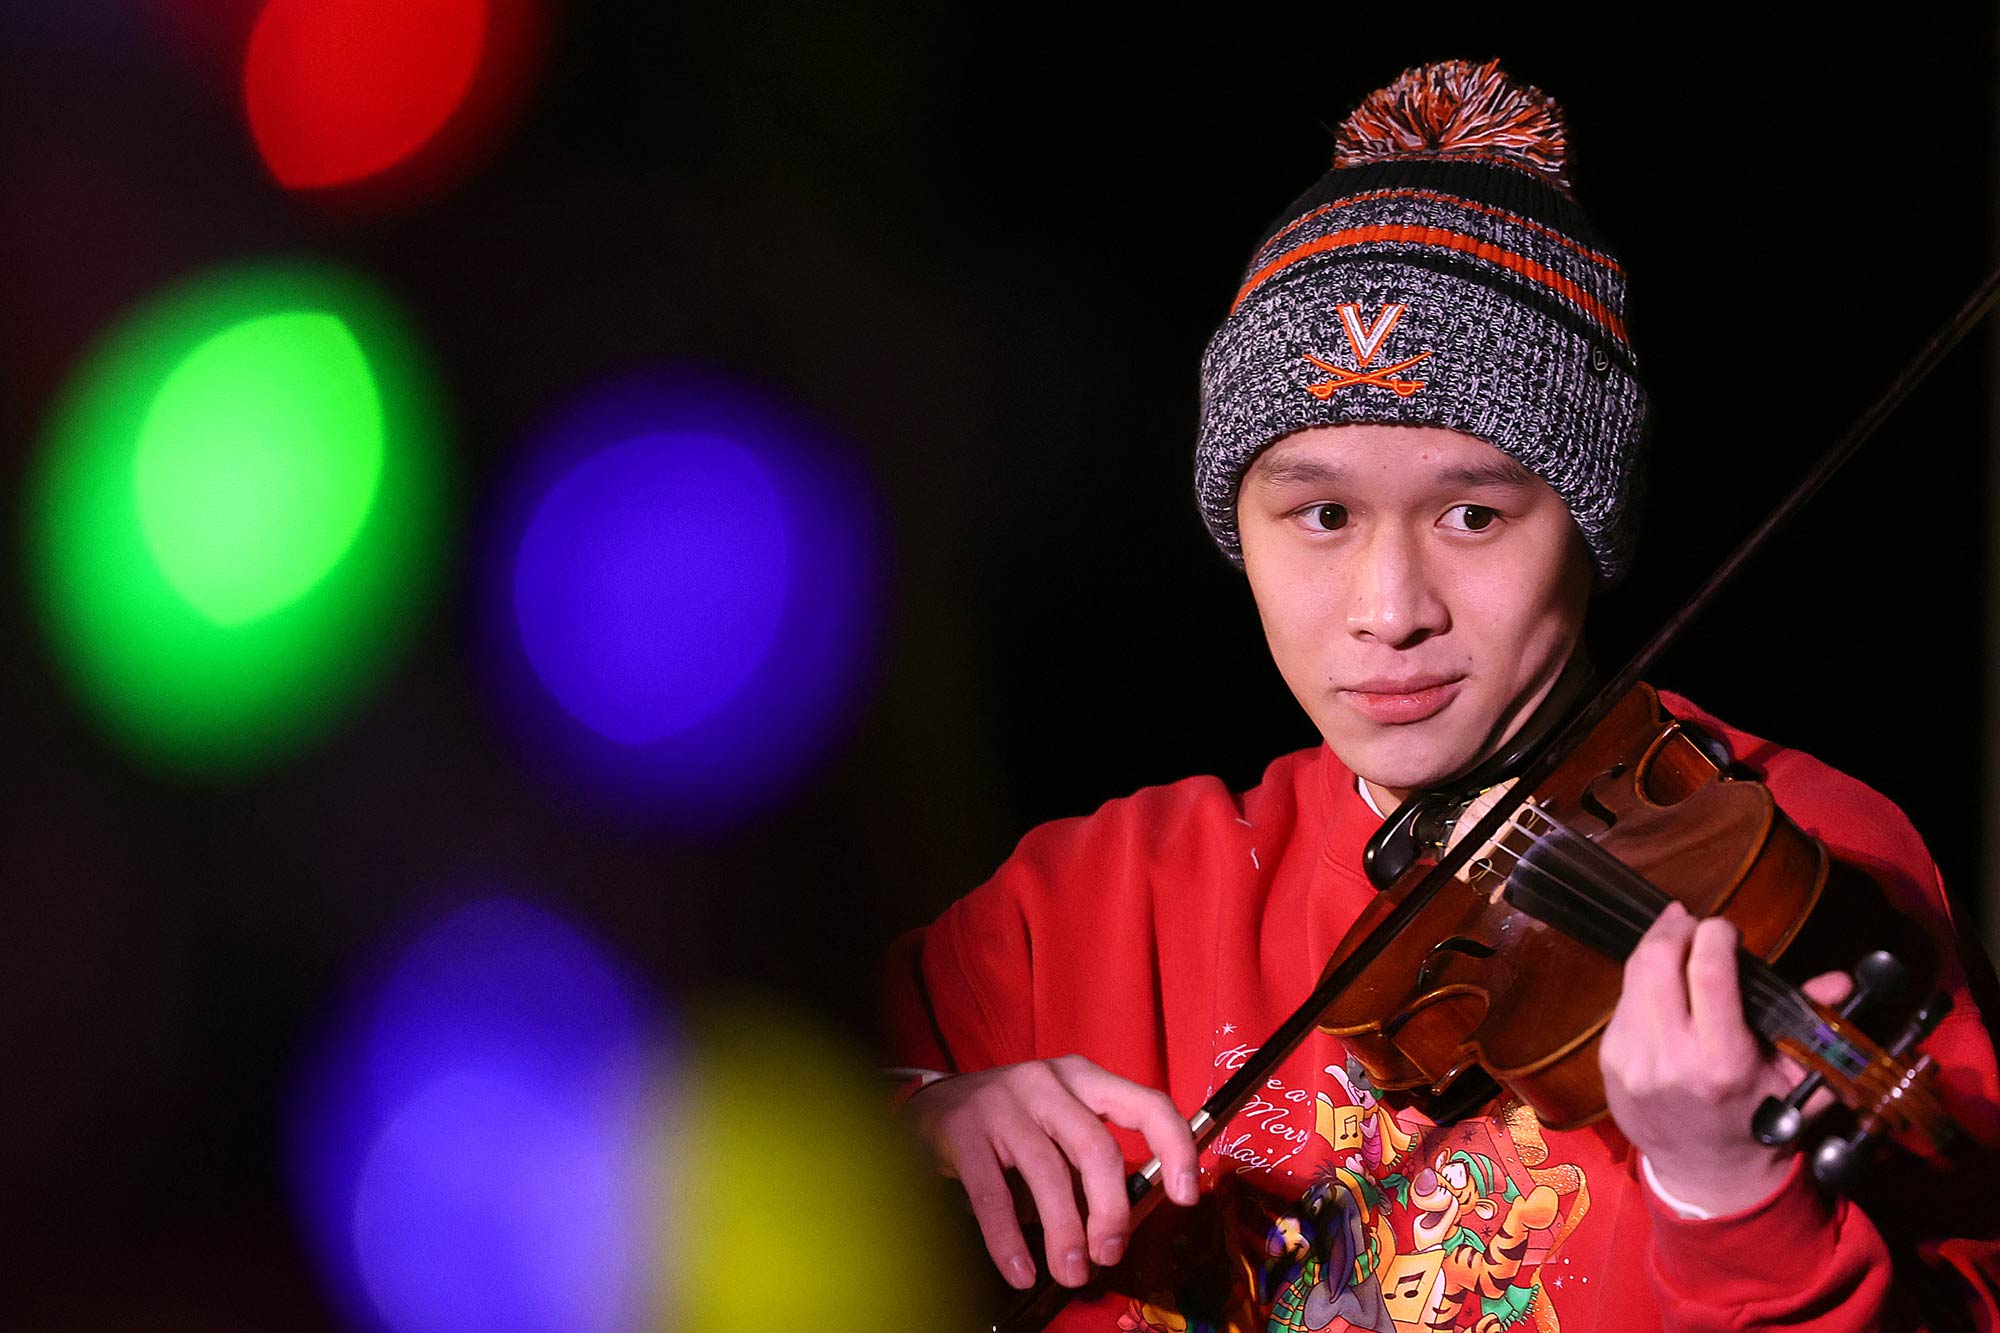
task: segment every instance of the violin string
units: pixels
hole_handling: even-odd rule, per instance
[[[1656,919],[1659,912],[1671,898],[1635,875],[1633,879],[1652,892],[1643,896],[1615,886],[1606,886],[1589,875],[1574,883],[1544,866],[1539,858],[1527,866],[1546,885],[1568,894],[1572,906],[1595,911],[1602,917],[1609,916],[1636,936]],[[1809,999],[1747,952],[1739,951],[1740,984],[1746,994],[1760,1003],[1769,1022],[1803,1039],[1817,1032],[1823,1020]],[[1521,828],[1547,856],[1574,869],[1588,870],[1590,859],[1608,859],[1610,854],[1542,812],[1553,832],[1545,835]],[[1615,898],[1635,909],[1636,916],[1618,910],[1598,892],[1607,887]]]
[[[1614,885],[1607,886],[1592,878],[1583,878],[1580,885],[1553,873],[1538,861],[1528,864],[1524,854],[1498,841],[1493,845],[1515,856],[1517,865],[1525,864],[1550,886],[1567,893],[1575,904],[1636,933],[1643,933],[1671,897],[1653,886],[1647,899]],[[1529,838],[1536,848],[1577,870],[1590,869],[1583,847],[1587,845],[1589,858],[1609,859],[1611,854],[1537,807],[1533,813],[1549,825],[1550,833],[1543,834],[1510,817],[1508,827]],[[1767,972],[1756,959],[1743,975],[1744,989],[1768,1005],[1780,1005],[1801,1022],[1816,1025],[1821,1017],[1808,1000],[1781,978]],[[1591,890],[1605,889],[1635,911],[1626,913]],[[1642,877],[1632,876],[1639,884],[1646,884]]]
[[[1618,924],[1642,934],[1670,899],[1662,892],[1656,901],[1650,902],[1634,897],[1617,886],[1609,886],[1610,892],[1624,899],[1622,903],[1608,903],[1591,895],[1588,890],[1552,874],[1549,868],[1538,865],[1529,867],[1537,870],[1552,884],[1569,892],[1587,907],[1599,908]],[[1574,855],[1551,835],[1545,835],[1519,822],[1517,817],[1510,816],[1503,827],[1527,837],[1534,845],[1531,850],[1548,847],[1550,857],[1564,862],[1577,869],[1587,869],[1580,856]],[[1490,846],[1515,858],[1517,868],[1527,864],[1525,853],[1496,839]],[[1552,830],[1563,827],[1545,812],[1537,810],[1537,815],[1549,823]],[[1635,909],[1629,915],[1620,911],[1621,905]],[[1593,848],[1602,855],[1609,855],[1593,844]],[[1592,883],[1591,888],[1606,887]]]
[[[1780,978],[1765,974],[1755,958],[1739,953],[1739,982],[1745,995],[1759,1003],[1759,1017],[1770,1027],[1770,1036],[1788,1035],[1816,1047],[1824,1042],[1823,1021],[1808,999]],[[1566,893],[1572,910],[1579,907],[1595,914],[1598,920],[1611,919],[1628,932],[1625,938],[1633,942],[1646,924],[1614,909],[1589,892],[1581,890],[1537,860],[1526,867],[1539,881],[1537,887],[1545,892],[1551,889]],[[1569,860],[1560,849],[1551,854]]]
[[[1509,816],[1490,847],[1514,857],[1517,872],[1525,866],[1547,887],[1568,895],[1575,905],[1623,929],[1634,943],[1672,898],[1595,842],[1568,827],[1540,807],[1527,804]],[[1869,1099],[1876,1115],[1889,1113],[1883,1095],[1900,1098],[1909,1123],[1927,1124],[1944,1113],[1924,1084],[1908,1080],[1896,1059],[1864,1042],[1865,1051],[1843,1027],[1829,1026],[1821,1010],[1805,995],[1753,954],[1738,948],[1739,974],[1744,993],[1760,1002],[1759,1019],[1769,1037],[1789,1036],[1803,1047],[1802,1057],[1821,1074],[1835,1073]],[[1607,885],[1587,874],[1576,883],[1543,864],[1543,858],[1587,872],[1593,863],[1612,862],[1621,872],[1608,878],[1625,883]],[[1530,839],[1530,851],[1544,854],[1529,862],[1525,853],[1501,840],[1509,830]],[[1524,810],[1549,826],[1546,832],[1529,827],[1521,818]],[[1843,1053],[1861,1063],[1857,1068],[1836,1057]]]
[[[1631,932],[1636,941],[1672,898],[1654,887],[1651,901],[1619,885],[1606,885],[1585,875],[1575,882],[1555,873],[1540,857],[1529,863],[1525,853],[1497,839],[1489,846],[1514,857],[1517,870],[1524,865],[1545,884],[1567,895],[1572,905]],[[1548,859],[1561,862],[1573,871],[1587,871],[1591,868],[1577,844],[1586,844],[1594,857],[1609,858],[1611,854],[1537,807],[1525,806],[1508,817],[1504,828],[1521,834]],[[1809,999],[1752,958],[1740,977],[1745,992],[1761,1002],[1774,1020],[1789,1018],[1814,1033],[1824,1020]],[[1550,827],[1546,835],[1520,821],[1520,813],[1529,809]],[[1605,900],[1606,890],[1614,901]]]
[[[1846,1033],[1826,1027],[1822,1014],[1810,999],[1755,956],[1738,949],[1740,975],[1745,991],[1762,1002],[1773,1026],[1785,1031],[1785,1010],[1799,1026],[1785,1032],[1819,1057],[1818,1063],[1834,1069],[1833,1051],[1844,1050],[1855,1056],[1865,1056]],[[1524,866],[1548,885],[1569,894],[1577,903],[1635,934],[1641,934],[1671,897],[1619,862],[1624,878],[1644,887],[1645,896],[1612,885],[1609,892],[1633,912],[1625,914],[1619,906],[1591,893],[1604,885],[1586,876],[1580,884],[1571,882],[1497,838],[1489,846],[1514,857],[1517,869]],[[1613,854],[1534,805],[1525,805],[1508,817],[1503,828],[1528,836],[1535,849],[1576,869],[1590,870],[1590,860],[1617,862]],[[1943,1114],[1924,1085],[1896,1078],[1896,1095],[1903,1098],[1916,1118]],[[1859,1071],[1842,1070],[1844,1077],[1863,1089],[1873,1085],[1879,1060],[1895,1066],[1895,1059],[1876,1051]],[[1546,835],[1520,822],[1520,811],[1530,811],[1550,827]],[[1587,845],[1588,853],[1571,849]]]

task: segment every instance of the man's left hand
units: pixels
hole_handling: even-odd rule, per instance
[[[1678,1200],[1717,1215],[1740,1211],[1772,1195],[1789,1174],[1793,1149],[1764,1147],[1751,1135],[1751,1116],[1765,1096],[1785,1096],[1803,1075],[1800,1067],[1759,1040],[1746,1023],[1737,962],[1739,936],[1735,925],[1719,917],[1698,921],[1678,903],[1672,903],[1646,932],[1626,963],[1622,995],[1600,1045],[1600,1062],[1610,1114],[1626,1137],[1645,1155],[1660,1186]],[[1836,972],[1816,978],[1803,989],[1813,1000],[1835,1005],[1851,990],[1850,978]]]

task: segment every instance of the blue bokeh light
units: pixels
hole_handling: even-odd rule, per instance
[[[553,487],[524,534],[515,571],[515,609],[524,647],[541,681],[572,716],[607,738],[626,745],[646,744],[686,730],[721,707],[756,670],[773,643],[793,580],[785,517],[777,494],[754,454],[716,435],[650,434],[610,446],[578,463]]]
[[[291,1128],[296,1195],[313,1249],[334,1295],[357,1326],[392,1333],[616,1333],[643,1316],[659,1252],[646,1101],[648,1027],[634,989],[592,942],[559,918],[514,899],[476,901],[438,922],[405,948],[381,983],[361,989],[302,1081]]]
[[[768,389],[727,371],[685,368],[601,386],[573,405],[538,439],[503,505],[489,562],[491,659],[518,728],[568,789],[574,776],[598,804],[698,835],[726,829],[775,807],[817,772],[851,723],[875,658],[887,561],[881,511],[867,469],[852,448]]]

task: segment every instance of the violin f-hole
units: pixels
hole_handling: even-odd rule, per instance
[[[1579,803],[1586,812],[1600,821],[1606,830],[1613,828],[1619,823],[1619,816],[1596,794],[1597,783],[1616,780],[1624,774],[1628,765],[1621,761],[1584,788],[1579,795]]]
[[[1439,943],[1427,953],[1417,975],[1418,990],[1429,990],[1444,982],[1441,973],[1450,966],[1456,956],[1484,959],[1492,957],[1497,951],[1495,947],[1464,936],[1455,936]]]

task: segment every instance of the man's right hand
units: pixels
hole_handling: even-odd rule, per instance
[[[1124,1253],[1130,1222],[1124,1159],[1104,1120],[1140,1132],[1162,1164],[1162,1184],[1172,1202],[1191,1206],[1198,1198],[1197,1151],[1186,1121],[1166,1095],[1114,1075],[1082,1056],[1070,1055],[946,1077],[911,1096],[901,1112],[928,1142],[943,1173],[962,1181],[993,1261],[1010,1285],[1023,1290],[1033,1284],[1036,1270],[1021,1229],[1005,1172],[1013,1169],[1027,1186],[1043,1229],[1049,1270],[1060,1284],[1076,1288],[1090,1279],[1090,1263],[1113,1265]],[[1079,1182],[1088,1217],[1080,1217],[1076,1201]]]

